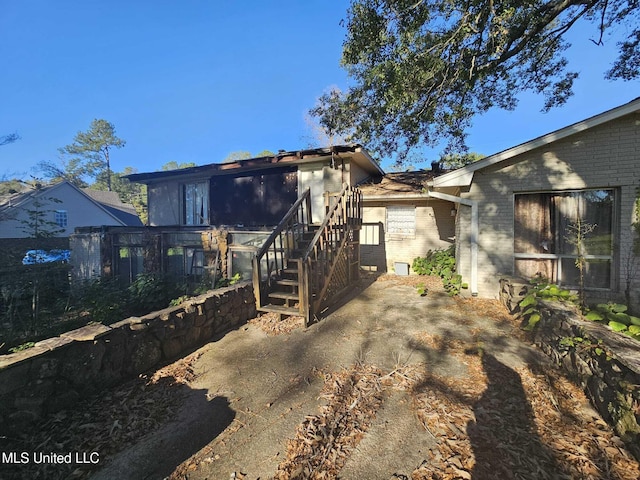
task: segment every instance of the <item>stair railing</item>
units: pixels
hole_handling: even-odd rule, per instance
[[[334,204],[330,206],[322,224],[313,238],[298,264],[301,294],[301,302],[300,307],[305,317],[305,326],[320,310],[335,272],[335,267],[343,254],[354,229],[359,229],[362,222],[362,196],[357,188],[344,184]],[[348,269],[349,278],[345,280],[350,281],[351,269]]]
[[[277,276],[281,274],[293,252],[298,246],[303,234],[307,232],[312,219],[310,189],[307,189],[296,201],[272,232],[253,258],[253,283],[256,306],[258,310],[263,304],[264,296]]]

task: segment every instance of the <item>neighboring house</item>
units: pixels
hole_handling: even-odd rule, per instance
[[[632,255],[634,206],[640,184],[640,98],[631,102],[478,161],[472,164],[429,180],[429,195],[459,205],[456,229],[458,270],[469,283],[472,293],[487,297],[497,297],[499,288],[498,281],[501,275],[513,275],[527,279],[539,273],[564,286],[575,287],[579,284],[574,230],[578,223],[594,225],[594,230],[585,237],[584,246],[586,265],[584,281],[592,296],[608,299],[619,298],[630,280],[634,281],[631,292],[640,291],[640,272],[628,269],[639,259]]]
[[[142,223],[135,208],[132,204],[123,203],[120,198],[117,192],[111,191],[94,190],[85,187],[82,191],[103,207],[106,210],[114,217],[118,219],[124,226],[142,226]]]
[[[100,192],[78,188],[65,180],[54,185],[24,191],[0,198],[0,238],[21,238],[32,237],[39,233],[55,233],[55,237],[69,237],[77,227],[90,226],[142,226],[133,206],[121,203],[114,192]]]
[[[430,250],[445,249],[455,242],[455,209],[450,202],[432,198],[426,193],[426,183],[440,173],[436,170],[423,170],[413,172],[387,173],[384,177],[360,186],[363,197],[363,225],[360,233],[361,255],[361,268],[382,272],[406,269],[406,264],[411,265],[414,258],[423,256]]]

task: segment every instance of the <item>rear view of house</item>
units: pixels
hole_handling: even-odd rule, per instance
[[[81,261],[74,270],[81,279],[96,275],[114,276],[130,282],[141,273],[160,273],[183,279],[186,283],[205,282],[213,286],[219,277],[252,279],[258,309],[286,314],[303,314],[308,322],[325,301],[343,291],[357,275],[359,263],[359,233],[362,221],[361,194],[353,187],[365,181],[382,177],[383,171],[360,145],[344,145],[327,148],[284,152],[269,156],[167,171],[127,175],[128,180],[147,184],[149,226],[141,229],[79,229],[73,237],[74,249],[83,252]]]

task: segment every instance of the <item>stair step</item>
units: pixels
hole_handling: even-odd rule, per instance
[[[298,280],[288,279],[280,279],[275,281],[275,283],[279,285],[296,286],[300,285]]]
[[[268,297],[289,300],[297,300],[299,299],[299,295],[298,293],[294,293],[275,291],[277,292],[272,292],[268,294]]]
[[[298,308],[293,308],[280,305],[267,304],[260,307],[258,310],[264,312],[270,312],[277,313],[282,315],[299,316],[300,313]]]
[[[285,274],[296,275],[298,274],[298,270],[297,267],[295,268],[286,268],[282,270],[282,273]]]

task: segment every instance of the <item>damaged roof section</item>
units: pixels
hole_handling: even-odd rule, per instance
[[[387,198],[392,196],[403,197],[427,196],[426,191],[426,183],[442,173],[431,170],[421,170],[417,171],[387,173],[381,178],[359,185],[359,188],[366,200],[381,197]]]
[[[133,182],[144,183],[150,183],[170,177],[181,176],[213,176],[229,174],[236,174],[288,165],[296,165],[329,159],[336,161],[348,158],[362,168],[371,175],[383,175],[384,173],[378,164],[361,145],[356,144],[350,145],[340,145],[324,148],[319,148],[290,151],[282,151],[272,156],[259,157],[223,163],[215,163],[175,170],[132,174],[123,176]]]

